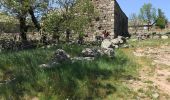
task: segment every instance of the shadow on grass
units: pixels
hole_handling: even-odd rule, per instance
[[[45,50],[37,49],[39,50],[26,51],[10,54],[1,54],[0,63],[0,69],[5,71],[12,70],[12,75],[17,79],[7,84],[0,84],[0,98],[19,100],[20,99],[31,99],[34,97],[38,97],[44,100],[62,100],[66,99],[77,100],[86,100],[101,99],[109,95],[117,92],[117,87],[111,84],[103,82],[104,80],[108,81],[111,77],[118,80],[127,75],[131,75],[131,71],[134,70],[133,64],[122,52],[118,52],[118,53],[114,59],[109,59],[111,58],[105,57],[99,58],[93,61],[81,61],[73,63],[68,62],[62,65],[58,65],[51,69],[43,69],[38,67],[40,64],[48,62],[49,58],[49,55],[52,55],[53,49]],[[76,54],[81,51],[82,48],[76,49],[76,47],[71,47],[74,49],[74,53]],[[65,51],[73,51],[71,48],[67,47]],[[13,67],[7,67],[8,65]]]
[[[69,62],[55,67],[51,69],[41,69],[30,64],[33,64],[30,61],[29,67],[20,67],[20,69],[15,70],[14,74],[16,78],[16,80],[8,84],[2,85],[0,85],[1,88],[0,91],[1,94],[8,99],[12,98],[13,99],[22,99],[24,98],[26,94],[30,96],[39,96],[36,94],[41,93],[40,97],[47,99],[53,99],[58,98],[63,99],[67,99],[67,98],[75,100],[82,100],[80,99],[87,100],[91,100],[95,98],[102,98],[114,92],[116,92],[116,88],[110,84],[105,84],[101,83],[102,80],[106,80],[107,79],[112,75],[112,71],[110,70],[105,69],[101,69],[97,61],[90,62],[86,61],[79,61],[81,62],[69,63]]]

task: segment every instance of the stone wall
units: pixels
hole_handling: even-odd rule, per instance
[[[92,1],[94,5],[95,10],[96,8],[97,15],[95,19],[92,23],[92,24],[89,29],[89,32],[87,33],[92,33],[94,36],[94,34],[97,35],[103,35],[101,34],[105,32],[105,31],[109,33],[113,38],[117,37],[118,35],[127,36],[128,34],[128,19],[124,12],[121,9],[116,0],[92,0]]]
[[[114,34],[117,38],[118,35],[125,36],[129,36],[128,29],[128,17],[126,15],[121,9],[119,5],[116,0],[113,1],[115,1],[114,10]]]

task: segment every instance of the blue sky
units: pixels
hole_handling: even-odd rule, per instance
[[[169,21],[170,21],[170,0],[117,0],[117,1],[121,7],[122,9],[126,14],[128,16],[132,13],[139,13],[140,9],[144,3],[152,3],[153,7],[157,8],[161,8],[165,14]]]

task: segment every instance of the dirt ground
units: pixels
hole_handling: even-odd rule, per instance
[[[139,64],[143,66],[142,67],[139,72],[139,76],[138,79],[134,80],[129,80],[127,84],[137,93],[137,100],[170,100],[170,46],[162,46],[158,47],[152,47],[138,48],[133,51],[134,55],[138,58],[142,58],[140,59],[138,59]],[[145,62],[148,61],[147,63]]]

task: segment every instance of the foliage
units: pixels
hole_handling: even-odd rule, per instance
[[[60,1],[59,4],[61,8],[54,11],[52,11],[48,14],[47,15],[45,19],[44,20],[44,24],[43,22],[46,31],[53,34],[61,35],[61,33],[65,33],[68,29],[69,30],[73,33],[77,35],[78,35],[85,32],[85,29],[95,15],[93,6],[90,0],[76,0],[76,2],[71,2],[67,4],[63,1]]]
[[[164,13],[161,9],[158,9],[158,15],[156,23],[156,27],[157,26],[162,29],[166,28],[165,27],[168,23],[168,21]]]
[[[48,6],[48,3],[51,1],[45,0],[0,0],[1,7],[3,8],[2,10],[4,11],[8,14],[15,17],[19,20],[21,37],[23,42],[27,41],[27,36],[26,34],[28,30],[29,26],[28,26],[26,21],[28,17],[28,15],[29,13],[31,18],[32,20],[32,21],[39,32],[40,28],[41,28],[35,15],[36,10],[38,15],[39,13],[40,15],[41,11],[46,11],[46,10]]]
[[[14,16],[19,17],[20,15],[28,13],[28,11],[30,8],[30,6],[34,8],[34,10],[38,10],[43,11],[47,8],[48,4],[47,0],[21,0],[23,1],[17,0],[0,0],[0,3],[3,8],[3,10],[7,12],[7,13],[11,15],[12,14]]]
[[[156,26],[157,26],[161,29],[164,29],[166,25],[166,20],[165,19],[160,17],[160,18],[157,19]]]
[[[140,10],[140,16],[145,22],[149,23],[153,23],[156,19],[156,9],[152,7],[152,4],[148,3],[149,4],[144,4]]]
[[[1,28],[0,26],[0,32],[12,33],[13,32],[19,32],[18,26],[18,22],[16,18],[15,20],[15,18],[8,15],[4,13],[0,13],[0,24]]]
[[[148,32],[149,30],[149,25],[150,25],[155,22],[157,17],[156,16],[156,9],[152,7],[152,4],[148,3],[149,4],[144,4],[140,10],[140,18],[147,23],[148,27]]]

